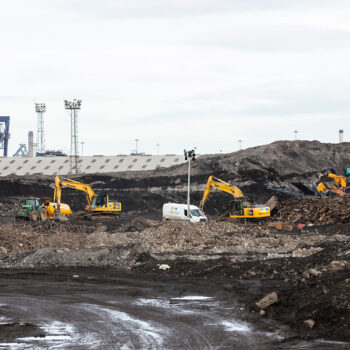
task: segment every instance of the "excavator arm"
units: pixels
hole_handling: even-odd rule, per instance
[[[200,203],[200,207],[202,211],[203,209],[204,205],[212,189],[212,188],[216,188],[224,192],[228,193],[232,195],[236,198],[240,198],[244,197],[244,196],[242,192],[239,188],[212,176],[211,175],[208,179],[206,187],[204,191],[202,199]]]
[[[93,190],[89,185],[80,183],[76,181],[69,179],[62,180],[57,176],[56,175],[55,182],[54,201],[56,201],[58,207],[60,206],[61,202],[61,186],[66,186],[66,187],[78,190],[85,192],[89,208],[91,209],[92,201],[93,197],[95,196],[95,192]]]

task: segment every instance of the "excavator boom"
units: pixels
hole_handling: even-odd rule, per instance
[[[57,202],[58,206],[60,204],[61,200],[61,186],[63,186],[85,192],[89,208],[91,209],[92,202],[94,195],[95,197],[95,193],[93,190],[89,185],[81,183],[78,182],[70,179],[61,180],[58,176],[56,176],[55,181],[55,187],[54,198]]]
[[[232,195],[236,198],[243,198],[244,196],[242,192],[239,188],[228,183],[222,180],[216,178],[212,176],[211,175],[208,179],[206,187],[204,191],[202,199],[200,203],[200,208],[203,210],[204,205],[213,187]]]

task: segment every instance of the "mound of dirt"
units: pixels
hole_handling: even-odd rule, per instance
[[[350,143],[332,144],[322,143],[318,141],[301,141],[279,141],[266,145],[254,147],[232,153],[226,154],[205,155],[198,158],[192,165],[192,171],[193,175],[223,172],[236,174],[247,179],[252,178],[268,178],[272,176],[290,176],[294,174],[302,174],[316,172],[326,169],[333,169],[338,173],[343,174],[345,169],[350,166]],[[156,170],[160,174],[174,176],[187,174],[186,163],[176,167]]]
[[[299,223],[309,225],[318,225],[346,223],[350,222],[350,195],[343,196],[345,197],[321,198],[316,198],[300,200],[290,200],[280,203],[274,215],[274,217],[286,223],[290,223],[294,225]]]
[[[63,267],[97,267],[101,268],[108,267],[120,271],[130,271],[136,264],[140,256],[146,254],[144,249],[141,245],[132,245],[111,247],[70,249],[67,248],[63,249],[43,248],[36,251],[21,253],[10,257],[2,261],[1,268],[23,268],[28,269],[32,268]]]
[[[296,281],[283,291],[279,293],[279,301],[266,310],[267,316],[273,318],[290,325],[304,337],[315,337],[318,333],[327,338],[342,340],[350,340],[350,277],[349,279],[350,268],[348,267],[337,273],[331,270],[319,276],[312,275],[307,279]],[[312,320],[315,324],[310,328],[305,321]]]
[[[128,223],[123,225],[120,230],[126,232],[140,232],[148,228],[155,227],[159,225],[159,222],[154,220],[149,219],[141,216],[140,216],[133,219]]]

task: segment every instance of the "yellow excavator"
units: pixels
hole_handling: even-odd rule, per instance
[[[203,210],[204,205],[212,189],[215,188],[230,194],[235,198],[232,204],[229,214],[229,218],[236,218],[253,219],[270,217],[270,209],[268,206],[258,205],[253,205],[249,203],[247,199],[239,188],[217,178],[210,176],[207,182],[200,205],[201,210]]]
[[[110,200],[108,194],[96,194],[90,186],[70,179],[66,179],[62,180],[56,175],[55,182],[54,201],[56,201],[58,210],[60,209],[61,201],[61,196],[62,186],[85,192],[86,196],[87,204],[85,209],[84,218],[92,220],[94,218],[102,217],[105,218],[110,217],[119,218],[121,210],[121,203],[119,202]]]
[[[326,194],[331,194],[335,195],[344,196],[345,194],[345,189],[347,185],[346,178],[347,177],[337,175],[332,173],[327,173],[329,174],[321,174],[319,175],[319,179],[316,185],[317,185],[317,189],[319,193]]]

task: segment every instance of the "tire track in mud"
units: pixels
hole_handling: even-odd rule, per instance
[[[301,342],[287,345],[279,342],[286,334],[276,328],[275,332],[269,333],[244,320],[248,313],[239,302],[237,294],[242,290],[223,292],[222,288],[205,281],[175,281],[162,282],[130,277],[114,281],[94,282],[87,280],[75,280],[59,277],[60,281],[52,280],[52,276],[39,279],[28,277],[24,279],[12,278],[0,278],[0,322],[27,322],[39,326],[45,333],[45,337],[37,337],[29,336],[6,340],[5,335],[0,333],[0,349],[125,349],[204,349],[306,349],[346,349],[342,343],[337,343],[335,347],[331,343]]]

